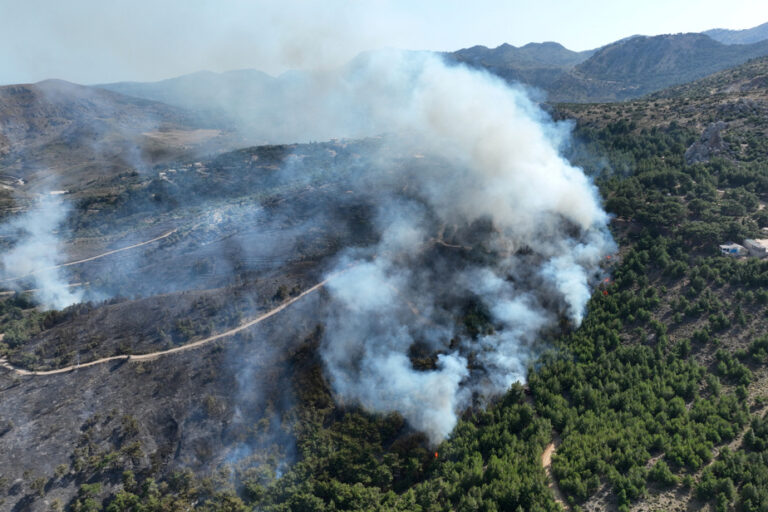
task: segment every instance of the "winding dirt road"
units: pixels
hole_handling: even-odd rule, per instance
[[[165,238],[178,231],[178,227],[164,234],[149,240],[103,253],[95,256],[40,269],[18,276],[1,280],[0,283],[10,282],[25,278],[35,274],[49,270],[71,266],[92,261],[117,253],[133,249],[156,242]]]
[[[28,376],[43,376],[67,373],[79,369],[103,364],[115,361],[124,361],[137,362],[153,360],[162,356],[195,349],[211,343],[220,339],[228,337],[247,329],[275,315],[310,294],[320,289],[342,272],[332,275],[296,296],[288,300],[277,307],[255,318],[245,322],[234,328],[198,341],[170,349],[139,355],[118,355],[100,359],[81,364],[73,365],[53,370],[37,371],[27,370],[13,366],[4,358],[0,358],[0,367],[8,369],[19,375]]]

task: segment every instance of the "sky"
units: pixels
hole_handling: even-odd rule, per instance
[[[380,48],[449,51],[479,44],[494,47],[505,42],[518,46],[531,42],[556,41],[575,51],[595,48],[627,36],[701,31],[713,28],[745,29],[768,22],[768,2],[761,0],[649,0],[637,1],[617,0],[389,0],[0,0],[0,84],[33,82],[53,78],[88,84],[128,80],[153,81],[202,70],[219,71],[253,68],[276,74],[295,68],[328,68],[338,66],[363,51]]]

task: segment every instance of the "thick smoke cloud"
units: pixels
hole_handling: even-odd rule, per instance
[[[320,354],[336,396],[344,403],[357,403],[372,411],[396,411],[435,444],[451,434],[459,411],[505,391],[513,382],[525,380],[528,364],[565,322],[578,327],[594,284],[601,279],[601,263],[614,248],[596,189],[580,169],[573,167],[559,152],[569,139],[568,125],[554,123],[521,91],[487,74],[447,63],[433,54],[389,51],[361,55],[338,72],[310,73],[293,77],[293,88],[265,88],[252,122],[286,142],[344,137],[379,137],[353,145],[361,154],[343,161],[344,168],[309,169],[299,153],[286,159],[280,177],[294,189],[309,190],[324,180],[340,190],[329,205],[318,205],[313,218],[294,218],[290,201],[264,211],[263,233],[231,240],[254,259],[266,258],[270,267],[284,264],[303,237],[311,242],[313,230],[334,232],[335,216],[328,213],[341,205],[360,213],[362,226],[346,218],[335,229],[339,239],[358,244],[341,251],[328,271],[330,296]],[[41,291],[38,296],[45,306],[59,308],[80,300],[55,267],[62,261],[55,233],[67,212],[57,197],[43,196],[36,208],[14,220],[10,230],[18,241],[2,258],[4,279],[38,271],[29,277]],[[213,220],[204,222],[199,246],[188,249],[213,273],[235,271],[224,255],[207,252],[205,242],[228,230]],[[175,268],[173,278],[133,280],[140,292],[190,289],[189,275]],[[144,259],[155,253],[122,253],[116,279],[142,267]],[[171,173],[158,182],[169,195],[184,177]],[[261,224],[261,220],[237,213],[232,222]],[[179,204],[193,200],[178,192]],[[366,236],[356,237],[358,227]]]
[[[562,320],[576,327],[584,316],[592,285],[601,277],[600,263],[615,248],[606,228],[608,218],[589,179],[560,155],[559,148],[568,136],[567,126],[552,123],[525,95],[492,77],[463,67],[448,65],[433,55],[384,51],[362,57],[349,67],[342,84],[347,103],[336,120],[354,119],[357,129],[400,135],[389,138],[380,153],[370,158],[369,171],[359,178],[359,193],[367,193],[376,211],[374,221],[380,239],[374,248],[347,250],[331,272],[337,276],[328,284],[333,312],[327,320],[322,355],[334,390],[344,402],[358,403],[372,411],[397,411],[435,444],[450,434],[460,410],[504,391],[514,382],[524,380],[527,364],[540,348],[542,337],[557,331]]]
[[[68,205],[55,195],[45,194],[39,196],[34,205],[23,214],[15,218],[3,227],[3,233],[15,240],[15,245],[1,255],[2,270],[0,277],[3,286],[11,286],[21,291],[30,283],[34,285],[36,299],[47,309],[60,309],[81,301],[82,296],[79,290],[69,287],[62,270],[56,267],[65,259],[58,230],[66,218],[69,210]]]

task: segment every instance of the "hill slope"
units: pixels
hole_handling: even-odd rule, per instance
[[[725,44],[750,44],[768,39],[768,22],[749,29],[740,30],[714,29],[708,30],[701,33],[710,37],[715,40]]]
[[[768,41],[747,45],[725,45],[699,34],[679,34],[650,37],[637,37],[603,47],[586,61],[578,65],[567,75],[548,89],[554,101],[611,101],[635,98],[669,86],[697,79],[717,71],[740,64],[752,58],[768,55]]]
[[[218,135],[219,130],[197,131],[204,125],[196,116],[183,110],[156,102],[57,80],[49,80],[35,84],[25,84],[0,87],[0,168],[4,174],[11,174],[27,181],[35,181],[38,170],[45,169],[46,180],[52,182],[51,169],[58,178],[57,186],[75,186],[89,177],[108,174],[124,169],[142,168],[170,152],[177,154]]]
[[[710,96],[716,94],[748,93],[768,87],[768,57],[761,57],[747,62],[739,66],[715,73],[699,80],[665,89],[653,94],[652,98],[673,98]]]

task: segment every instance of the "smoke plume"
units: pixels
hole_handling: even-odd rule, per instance
[[[525,378],[529,362],[565,324],[580,325],[593,286],[601,277],[601,262],[615,249],[596,189],[580,169],[571,165],[560,153],[570,137],[568,124],[554,123],[525,93],[486,73],[451,64],[430,53],[385,51],[363,54],[338,72],[297,74],[280,82],[292,87],[266,88],[253,109],[243,108],[263,130],[267,127],[279,141],[326,140],[335,137],[372,137],[347,146],[344,140],[323,146],[309,145],[283,160],[279,188],[294,191],[293,201],[277,201],[254,217],[221,208],[214,217],[232,212],[231,223],[256,223],[267,231],[226,238],[256,261],[247,268],[277,267],[302,247],[317,248],[347,244],[327,270],[329,296],[321,354],[329,380],[338,399],[380,412],[396,411],[435,444],[450,434],[462,409],[481,404]],[[57,197],[43,196],[36,207],[12,222],[10,230],[17,243],[1,257],[4,279],[36,272],[20,282],[34,280],[41,303],[58,309],[81,299],[67,285],[56,267],[61,261],[56,232],[67,210]],[[110,275],[139,291],[188,289],[206,281],[211,286],[239,266],[205,244],[229,229],[229,221],[215,220],[196,233],[199,240],[173,249],[187,260],[200,261],[193,281],[180,265],[168,265],[160,245],[135,253],[124,252]],[[169,172],[152,183],[153,196],[186,205],[195,194],[204,194],[193,179],[195,172]],[[313,192],[312,199],[296,200],[297,194]],[[158,202],[141,204],[141,208],[165,207]],[[206,190],[212,194],[217,182],[209,180]],[[264,184],[280,179],[264,173]],[[150,278],[152,265],[163,279]],[[318,159],[318,150],[332,156]]]
[[[423,431],[434,444],[450,434],[462,409],[505,391],[513,382],[525,380],[526,367],[547,334],[558,332],[561,321],[579,326],[593,285],[601,277],[600,262],[615,248],[606,228],[608,218],[589,179],[561,156],[559,149],[568,138],[568,126],[552,122],[524,93],[487,74],[447,64],[431,54],[392,52],[372,53],[356,60],[347,70],[341,85],[346,103],[337,120],[353,119],[358,130],[389,134],[379,153],[369,159],[368,171],[357,177],[357,192],[370,200],[378,241],[373,247],[348,249],[339,258],[328,287],[332,301],[321,353],[332,385],[339,399],[379,412],[398,411],[416,429]]]
[[[61,243],[58,230],[68,213],[68,206],[56,195],[42,194],[27,212],[15,218],[3,227],[3,232],[16,242],[12,248],[1,255],[2,271],[0,275],[3,286],[11,286],[18,290],[23,290],[31,283],[35,290],[35,296],[42,306],[48,309],[60,309],[81,301],[80,291],[69,287],[61,270],[57,266],[63,261],[64,255],[61,250]]]

